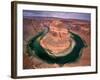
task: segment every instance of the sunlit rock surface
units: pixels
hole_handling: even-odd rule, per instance
[[[91,56],[90,51],[90,42],[91,44],[90,38],[91,40],[90,33],[90,25],[91,25],[89,21],[73,19],[69,19],[68,21],[68,19],[52,18],[52,17],[48,19],[49,18],[46,18],[38,19],[38,17],[36,18],[29,19],[25,18],[23,22],[24,26],[23,27],[23,37],[24,35],[23,40],[24,40],[23,43],[24,51],[23,55],[24,54],[23,60],[24,64],[23,62],[23,67],[24,69],[45,68],[50,68],[59,67],[59,65],[57,64],[49,64],[40,60],[40,59],[35,56],[28,56],[27,50],[26,46],[27,46],[29,40],[39,32],[43,30],[44,29],[44,25],[49,26],[50,28],[50,32],[48,32],[46,36],[40,41],[41,45],[45,48],[49,48],[49,50],[51,50],[54,54],[59,55],[62,51],[67,50],[69,49],[72,44],[70,37],[69,30],[75,33],[76,33],[82,37],[86,42],[88,46],[88,47],[84,49],[81,57],[79,61],[74,63],[68,64],[67,63],[63,65],[63,67],[72,66],[87,66],[91,65],[90,62],[91,64],[90,58],[91,60],[90,54]],[[60,24],[65,27],[62,27],[62,31],[61,28],[58,28],[56,27]],[[60,20],[61,22],[58,21]]]
[[[72,41],[70,37],[70,34],[68,30],[65,26],[61,26],[64,24],[58,20],[54,21],[56,20],[52,21],[49,27],[50,30],[49,31],[45,37],[41,40],[41,44],[42,46],[50,51],[55,54],[59,54],[58,55],[65,50],[67,51],[71,46],[71,41]]]

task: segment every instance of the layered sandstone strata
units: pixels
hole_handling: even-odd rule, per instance
[[[72,44],[72,40],[70,36],[69,30],[64,26],[62,22],[58,20],[59,21],[52,21],[49,27],[50,30],[49,31],[46,35],[40,42],[40,43],[42,46],[42,47],[46,49],[52,53],[57,55],[62,54],[60,53],[68,50],[70,49],[68,48],[70,48]]]

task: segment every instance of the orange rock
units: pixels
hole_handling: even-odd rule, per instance
[[[47,49],[48,49],[55,54],[58,54],[66,49],[70,49],[69,48],[71,44],[71,43],[70,39],[71,41],[70,36],[69,30],[65,27],[61,21],[57,20],[58,21],[52,21],[52,23],[50,25],[50,30],[47,34],[40,42],[40,43],[42,46],[43,47]]]

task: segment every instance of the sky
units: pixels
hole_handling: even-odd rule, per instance
[[[75,19],[86,20],[90,21],[91,17],[90,13],[83,13],[69,12],[65,12],[51,11],[41,11],[27,10],[23,10],[23,16],[26,17],[54,17],[68,19]]]

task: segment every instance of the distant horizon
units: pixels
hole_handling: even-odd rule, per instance
[[[69,19],[74,19],[85,20],[90,21],[91,19],[91,14],[89,13],[82,13],[70,12],[66,12],[52,11],[41,11],[27,10],[23,10],[23,17],[25,18],[38,17],[49,17],[56,18]]]
[[[53,17],[47,17],[35,16],[30,17],[28,16],[23,17],[27,19],[31,19],[35,18],[36,19],[37,18],[38,19],[42,18],[41,19],[46,18],[53,18],[57,19],[55,18],[59,19],[72,20],[76,20],[89,21],[90,23],[90,20],[77,19],[73,18],[65,18]],[[50,20],[51,19],[49,19],[49,20]]]

